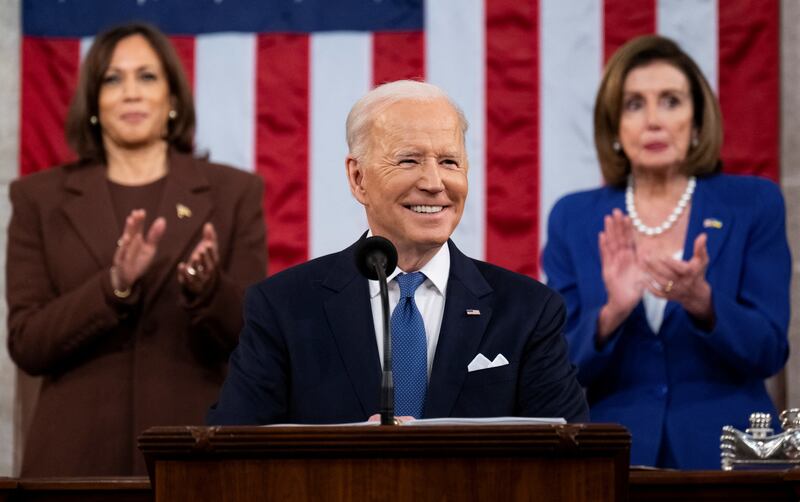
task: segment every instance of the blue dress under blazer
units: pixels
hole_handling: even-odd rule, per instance
[[[679,304],[668,301],[659,333],[654,333],[649,327],[642,302],[601,348],[595,346],[596,321],[607,296],[601,274],[597,234],[603,230],[603,218],[615,208],[625,209],[624,188],[606,187],[565,196],[556,204],[550,216],[548,241],[542,257],[549,284],[565,298],[568,312],[566,331],[571,359],[579,367],[579,380],[586,388],[593,422],[620,422],[632,432],[631,464],[655,465],[663,441],[681,469],[716,469],[720,467],[719,440],[722,425],[745,428],[751,411],[776,412],[762,381],[781,370],[788,356],[789,291],[791,259],[786,237],[784,203],[779,188],[771,181],[745,176],[714,175],[699,179],[693,198],[682,259],[691,259],[695,237],[706,232],[709,261],[706,277],[711,286],[716,323],[710,332],[698,327]]]
[[[379,411],[381,370],[367,282],[356,270],[353,245],[344,251],[313,260],[275,275],[247,290],[245,306],[245,324],[217,404],[209,411],[208,424],[341,423],[364,421]],[[423,417],[456,417],[523,416],[563,417],[570,421],[588,421],[588,408],[573,365],[568,360],[567,346],[562,330],[566,315],[563,301],[555,292],[533,279],[466,257],[449,241],[451,264],[441,328],[426,396]],[[468,373],[468,365],[480,353],[491,360],[501,353],[510,364]]]

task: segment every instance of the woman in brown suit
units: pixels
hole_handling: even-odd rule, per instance
[[[84,62],[67,122],[67,137],[81,160],[15,181],[9,189],[14,212],[9,227],[7,274],[9,350],[14,361],[27,373],[44,376],[37,406],[27,438],[22,469],[22,476],[123,475],[145,474],[144,462],[136,446],[136,436],[151,425],[201,424],[223,381],[229,351],[237,344],[244,287],[263,278],[265,271],[265,232],[262,215],[262,184],[257,176],[192,157],[195,113],[191,93],[177,57],[164,35],[150,25],[136,24],[114,28],[98,36]]]

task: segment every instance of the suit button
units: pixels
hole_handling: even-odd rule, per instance
[[[668,386],[666,385],[662,385],[658,387],[657,392],[659,396],[666,396],[668,393]]]
[[[152,334],[158,329],[158,322],[152,319],[148,319],[143,322],[142,327],[142,332],[146,334]]]

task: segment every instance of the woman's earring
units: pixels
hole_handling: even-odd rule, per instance
[[[173,120],[177,118],[178,115],[176,110],[173,109],[169,111],[168,114],[169,119]]]
[[[92,115],[89,119],[90,124],[94,126],[97,125],[98,121],[98,119],[96,115]]]
[[[692,134],[691,145],[693,147],[697,147],[699,144],[699,136],[697,132],[695,132]]]
[[[612,148],[615,152],[620,153],[622,149],[621,145],[619,141],[615,140],[612,144]]]

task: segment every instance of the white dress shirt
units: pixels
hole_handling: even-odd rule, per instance
[[[427,374],[430,379],[435,353],[442,321],[447,286],[450,268],[450,257],[448,245],[444,244],[429,262],[419,270],[427,279],[416,289],[414,298],[415,302],[424,322],[427,345]],[[381,368],[383,364],[383,347],[382,314],[379,281],[369,280],[370,301]],[[387,277],[389,301],[390,316],[399,302],[400,294],[400,289],[395,277],[404,271],[398,267]]]

